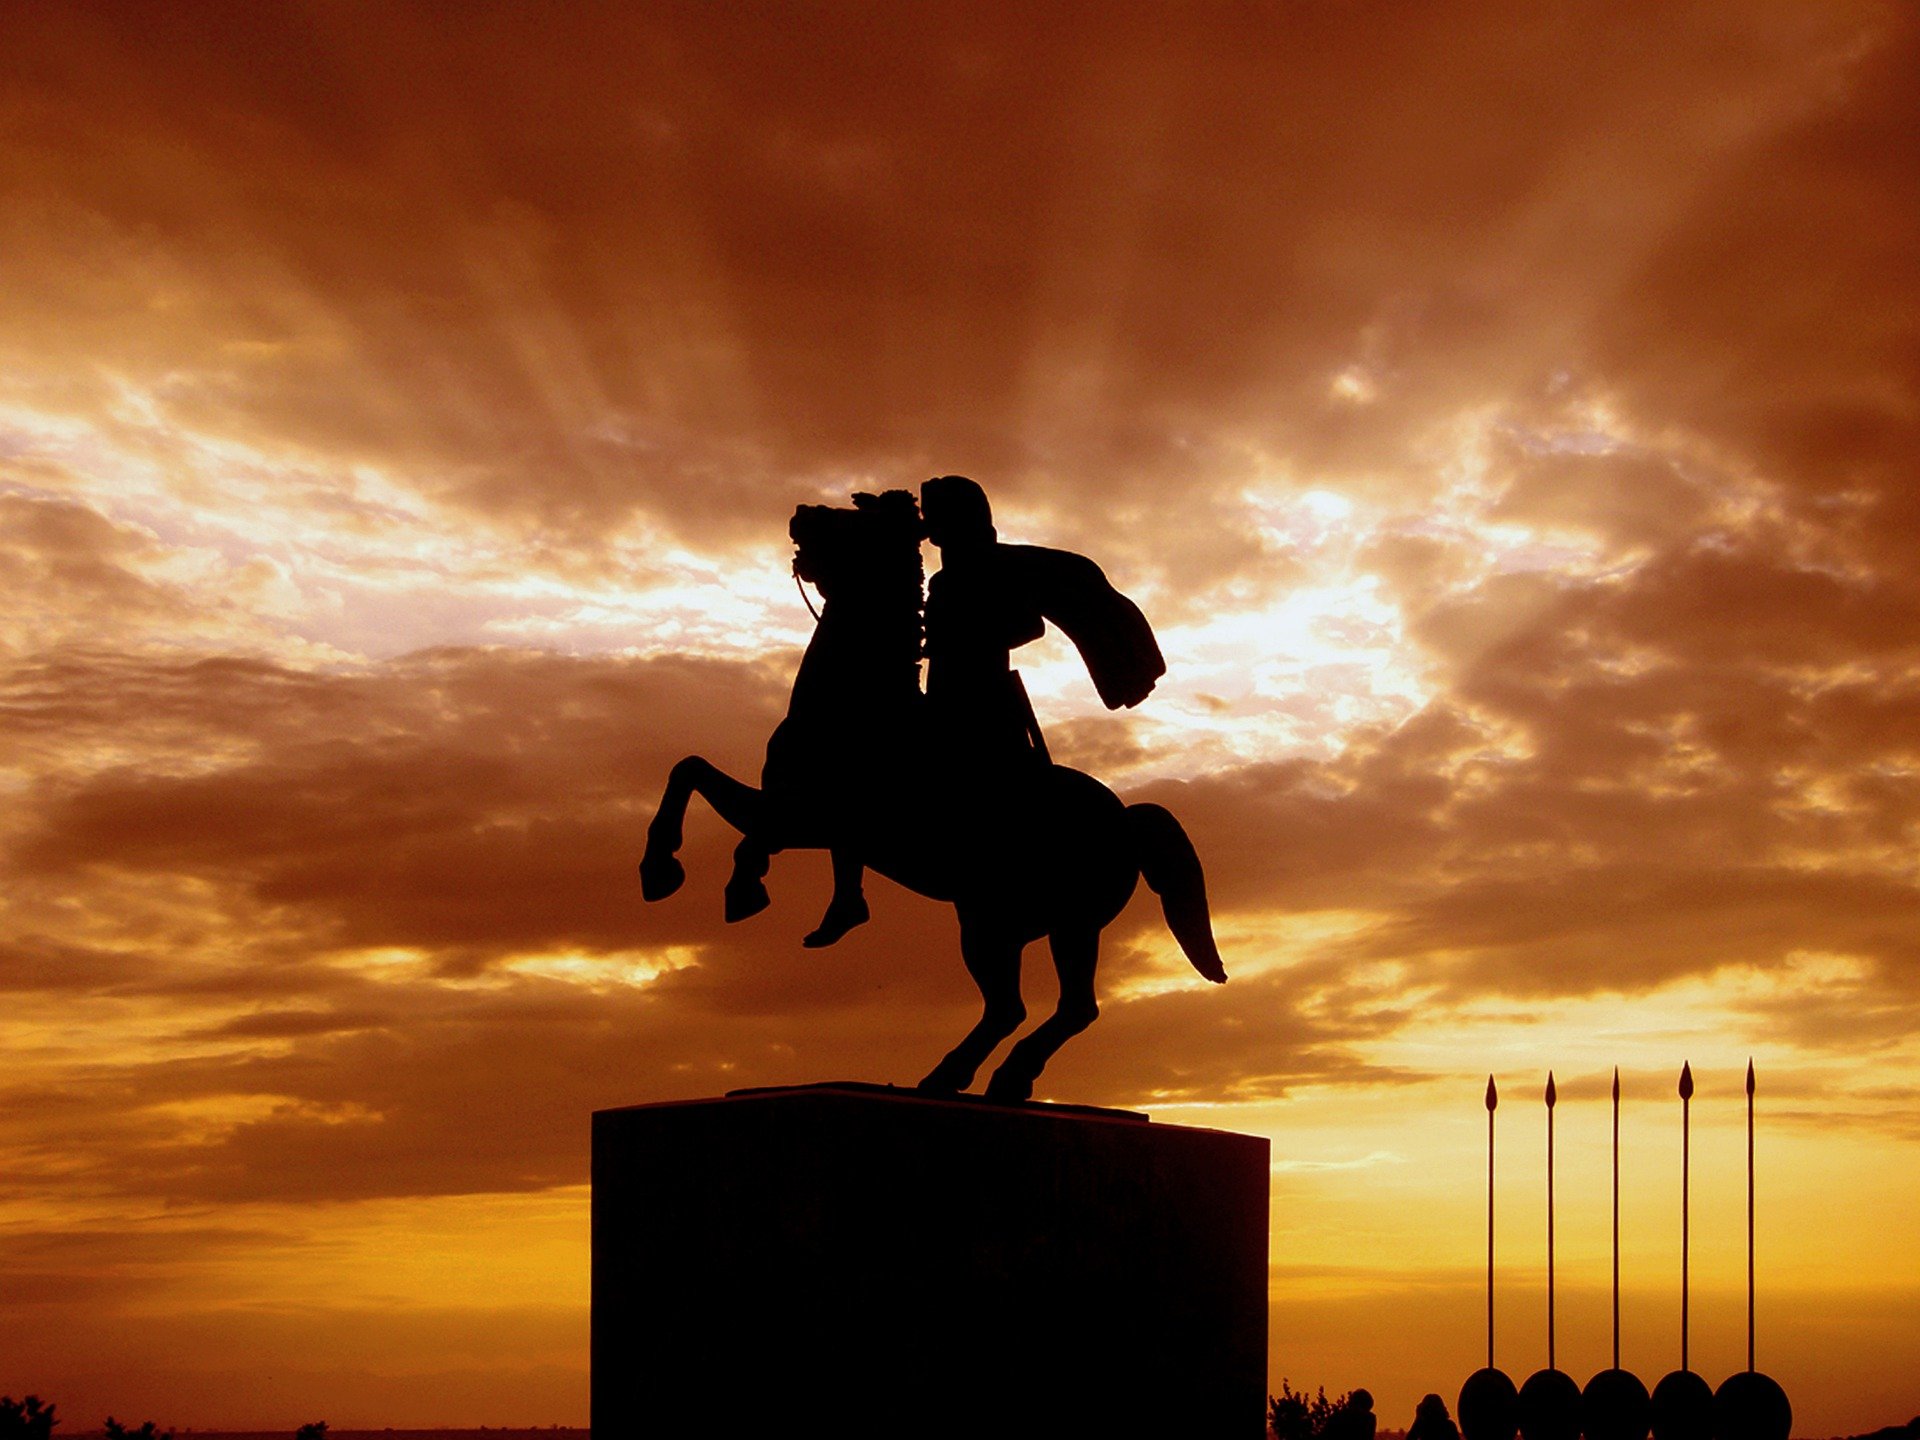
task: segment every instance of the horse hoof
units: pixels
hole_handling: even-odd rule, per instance
[[[985,1095],[989,1101],[1014,1104],[1025,1102],[1031,1098],[1033,1083],[1030,1079],[1008,1077],[1002,1072],[996,1072],[988,1084]]]
[[[659,856],[650,854],[643,857],[638,867],[641,881],[643,898],[650,902],[662,900],[674,894],[684,883],[686,877],[683,865],[671,855]]]
[[[734,923],[750,917],[766,909],[770,903],[770,896],[763,883],[757,880],[742,882],[730,882],[724,889],[724,917],[727,923]]]
[[[972,1078],[971,1074],[961,1075],[949,1070],[943,1063],[919,1082],[915,1088],[917,1092],[931,1096],[942,1097],[963,1094]]]

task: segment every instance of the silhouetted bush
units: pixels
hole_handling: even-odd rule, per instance
[[[54,1427],[59,1423],[55,1413],[57,1406],[42,1401],[37,1395],[29,1395],[18,1402],[10,1396],[0,1397],[0,1440],[48,1440]]]
[[[1305,1391],[1293,1392],[1288,1380],[1283,1378],[1280,1395],[1269,1397],[1269,1429],[1276,1440],[1335,1440],[1345,1428],[1343,1422],[1357,1395],[1366,1395],[1365,1391],[1347,1392],[1329,1400],[1323,1387],[1319,1387],[1310,1398]],[[1372,1398],[1368,1395],[1366,1408],[1370,1410]]]
[[[1920,1416],[1916,1416],[1903,1426],[1888,1426],[1869,1434],[1853,1437],[1853,1440],[1920,1440]]]
[[[104,1434],[107,1440],[175,1440],[172,1430],[160,1431],[153,1420],[146,1420],[137,1430],[129,1430],[110,1415],[104,1423]]]
[[[323,1420],[305,1424],[299,1427],[295,1435],[295,1440],[325,1440],[329,1425]]]

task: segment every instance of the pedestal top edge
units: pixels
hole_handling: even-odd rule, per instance
[[[788,1100],[847,1100],[922,1108],[963,1109],[1034,1118],[1076,1118],[1139,1125],[1151,1123],[1147,1113],[1106,1107],[1034,1101],[1011,1103],[996,1101],[977,1095],[935,1096],[922,1093],[913,1088],[857,1081],[828,1081],[786,1086],[745,1087],[714,1096],[641,1103],[594,1111],[595,1116],[633,1111]]]
[[[1034,1101],[1010,1103],[989,1100],[979,1095],[927,1096],[912,1088],[855,1081],[830,1081],[788,1086],[745,1087],[716,1096],[639,1103],[593,1111],[595,1119],[633,1112],[764,1103],[819,1101],[982,1112],[1014,1118],[1068,1120],[1122,1125],[1129,1128],[1152,1125],[1147,1113],[1106,1107]],[[1162,1123],[1154,1126],[1156,1130],[1211,1130],[1211,1127],[1179,1126]],[[1237,1135],[1234,1131],[1210,1131],[1218,1134]]]

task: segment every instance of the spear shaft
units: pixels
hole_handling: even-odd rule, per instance
[[[1755,1178],[1754,1153],[1754,1105],[1755,1083],[1753,1063],[1750,1057],[1746,1080],[1747,1102],[1748,1222],[1748,1370],[1751,1374],[1755,1368]]]
[[[1620,1272],[1619,1221],[1619,1135],[1620,1101],[1619,1071],[1617,1066],[1613,1077],[1612,1098],[1612,1315],[1613,1369],[1619,1370],[1620,1324],[1619,1299]]]

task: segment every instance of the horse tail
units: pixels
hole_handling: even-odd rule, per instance
[[[1216,983],[1224,983],[1227,977],[1212,931],[1204,877],[1199,857],[1179,821],[1164,807],[1149,802],[1126,806],[1127,823],[1142,876],[1160,899],[1167,924],[1190,962],[1201,975]]]

